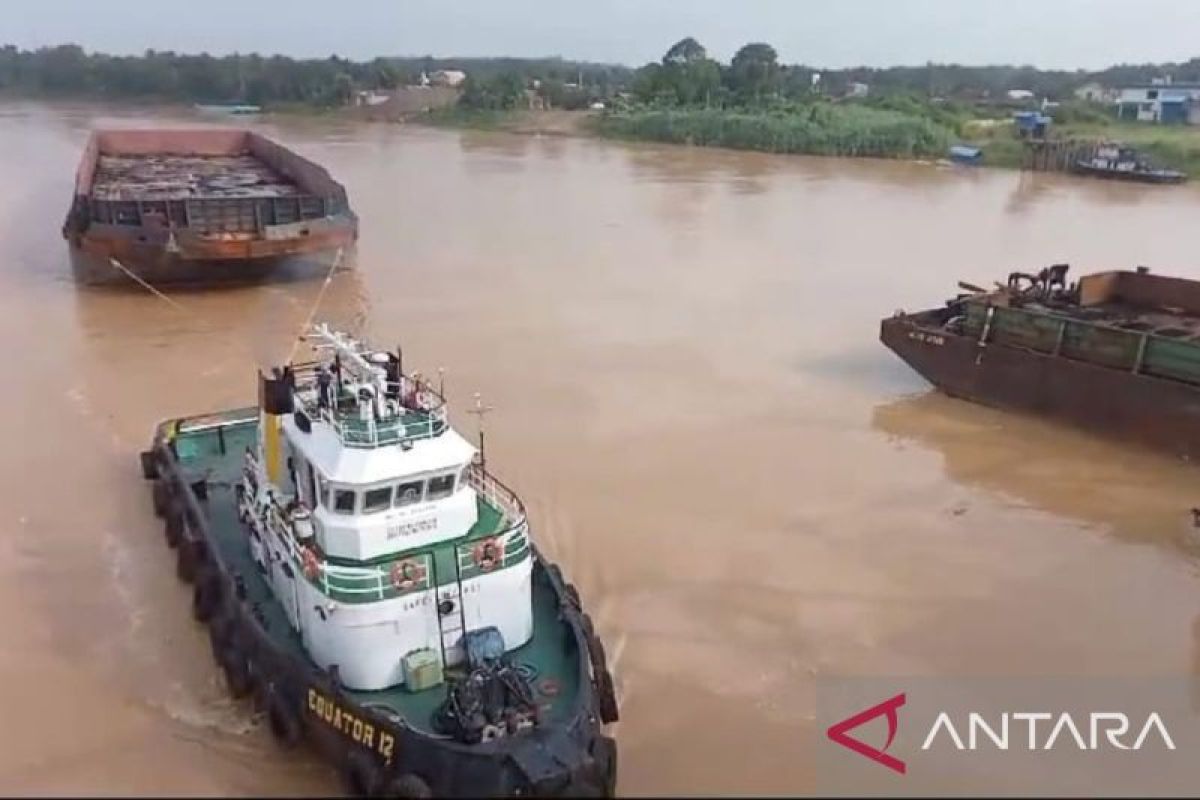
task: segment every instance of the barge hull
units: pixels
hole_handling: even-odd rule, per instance
[[[245,432],[258,424],[254,408],[162,423],[149,449],[141,454],[143,476],[153,482],[154,511],[164,518],[164,536],[177,557],[176,571],[181,580],[193,585],[193,615],[207,626],[214,657],[234,698],[249,698],[263,711],[274,738],[287,749],[306,741],[340,772],[348,789],[355,795],[397,797],[576,796],[611,797],[615,792],[617,762],[615,741],[602,732],[593,680],[581,661],[579,702],[561,724],[472,746],[429,735],[379,711],[288,646],[286,625],[271,608],[258,574],[247,573],[223,545],[215,527],[236,519],[236,481],[229,475],[200,476],[183,466],[171,439],[183,423],[206,432],[222,461],[238,463]],[[572,599],[575,592],[535,549],[535,590],[554,595],[558,606],[558,622],[580,652],[601,653],[586,617]]]
[[[1200,458],[1200,391],[1184,383],[1105,367],[1076,360],[995,343],[981,345],[977,339],[947,331],[941,326],[944,308],[885,319],[881,324],[880,341],[932,384],[948,395],[1003,409],[1037,414],[1120,440],[1134,442],[1189,460]]]
[[[151,285],[203,285],[253,283],[271,280],[292,280],[325,277],[332,269],[339,272],[354,269],[355,246],[317,248],[301,252],[259,256],[252,258],[215,258],[206,259],[186,258],[162,248],[122,242],[116,249],[70,246],[69,251],[72,273],[76,281],[91,286],[122,285],[134,283],[131,273]],[[120,255],[109,254],[115,249]]]
[[[234,129],[152,130],[102,130],[92,133],[77,170],[74,197],[61,232],[68,243],[74,277],[83,284],[129,283],[132,274],[144,281],[163,284],[250,281],[329,271],[337,252],[353,248],[358,238],[358,219],[350,207],[345,189],[321,166],[256,133]]]

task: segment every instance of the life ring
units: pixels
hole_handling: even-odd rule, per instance
[[[489,538],[478,543],[473,551],[473,558],[474,562],[482,571],[487,572],[498,566],[502,558],[502,552],[495,538]]]
[[[316,580],[320,572],[320,565],[316,555],[311,548],[303,548],[302,563],[304,575],[310,580]]]
[[[399,591],[406,591],[424,579],[425,575],[424,567],[418,562],[411,560],[405,560],[393,564],[390,570],[390,580],[395,589]]]

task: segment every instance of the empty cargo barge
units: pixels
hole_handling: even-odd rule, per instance
[[[332,178],[327,170],[257,133],[237,129],[147,130],[96,130],[90,137],[77,172],[74,198],[63,227],[76,279],[85,284],[119,283],[139,278],[150,283],[216,283],[318,274],[350,266],[359,227],[343,186]]]
[[[1056,265],[1036,274],[1012,273],[1007,283],[990,292],[962,283],[966,291],[939,307],[913,313],[899,313],[881,322],[881,341],[939,389],[950,395],[998,407],[1036,413],[1098,432],[1141,443],[1187,459],[1200,458],[1200,281],[1155,275],[1144,269],[1090,274],[1067,286],[1065,265]]]

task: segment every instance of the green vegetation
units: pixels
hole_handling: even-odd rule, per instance
[[[905,157],[938,156],[944,153],[952,138],[949,130],[929,120],[865,106],[813,103],[808,105],[767,108],[690,108],[636,109],[604,116],[595,123],[598,132],[610,136],[773,152],[849,156]]]
[[[422,73],[431,74],[439,70],[463,70],[477,83],[516,82],[522,89],[530,78],[580,83],[604,94],[627,81],[632,71],[624,67],[552,59],[493,59],[377,58],[361,63],[331,55],[328,59],[295,59],[279,55],[239,54],[217,57],[206,54],[190,55],[148,50],[141,56],[115,56],[89,52],[70,44],[26,51],[11,45],[0,46],[0,93],[32,97],[81,97],[207,103],[245,103],[275,107],[333,107],[346,104],[357,90],[384,89],[418,82]]]
[[[1139,148],[1160,165],[1200,174],[1200,130],[1116,121],[1107,107],[1073,100],[1073,90],[1093,80],[1107,86],[1141,83],[1170,74],[1176,82],[1200,82],[1200,58],[1177,64],[1120,65],[1098,72],[1041,70],[1024,66],[967,67],[956,65],[828,70],[781,63],[775,49],[762,41],[744,45],[726,65],[714,60],[699,41],[687,36],[671,46],[660,60],[639,69],[559,59],[470,58],[379,58],[358,62],[342,58],[294,59],[278,55],[238,54],[217,57],[148,50],[141,56],[116,56],[87,52],[74,44],[25,51],[11,45],[0,47],[0,94],[33,97],[83,97],[131,101],[257,104],[276,111],[332,110],[351,102],[355,92],[415,83],[439,70],[461,70],[468,75],[458,107],[430,113],[429,123],[480,128],[504,128],[523,115],[513,113],[536,105],[561,110],[583,109],[600,100],[607,108],[592,128],[602,135],[794,153],[939,158],[954,141],[981,146],[989,166],[1019,166],[1023,147],[1015,135],[1010,115],[1022,105],[1007,101],[1005,91],[1020,88],[1060,104],[1052,110],[1054,136],[1124,141]]]
[[[727,67],[709,58],[704,47],[691,37],[672,45],[660,63],[646,65],[635,74],[629,103],[621,104],[595,122],[595,129],[602,135],[775,152],[849,156],[904,157],[941,156],[957,134],[959,119],[953,112],[934,110],[931,105],[906,96],[834,102],[816,91],[810,78],[800,82],[778,59],[775,49],[766,43],[750,43],[740,49]]]

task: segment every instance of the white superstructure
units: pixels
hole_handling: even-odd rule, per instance
[[[362,343],[320,325],[307,337],[321,356],[320,361],[290,366],[261,381],[259,445],[247,455],[238,510],[247,527],[251,552],[313,661],[323,668],[336,664],[343,684],[355,690],[378,690],[406,683],[405,657],[421,651],[435,654],[445,666],[462,661],[464,632],[497,627],[508,651],[527,643],[532,635],[532,552],[523,508],[518,498],[487,474],[477,460],[477,449],[449,426],[442,396],[425,382],[403,374],[399,354],[367,349]]]

